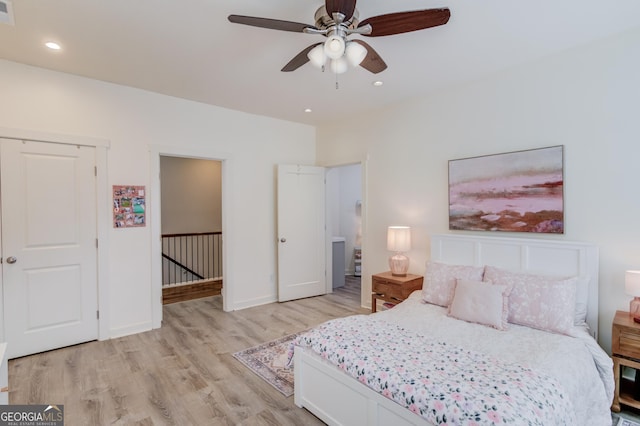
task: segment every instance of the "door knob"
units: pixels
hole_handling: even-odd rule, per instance
[[[17,258],[13,256],[6,258],[6,262],[9,264],[13,264],[17,262]]]
[[[285,239],[284,237],[280,239],[280,242],[285,243],[286,241],[286,237]]]

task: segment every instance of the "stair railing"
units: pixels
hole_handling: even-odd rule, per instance
[[[172,286],[196,283],[204,281],[217,280],[222,280],[223,275],[222,266],[222,232],[206,232],[202,233],[162,234],[162,274],[163,286]]]

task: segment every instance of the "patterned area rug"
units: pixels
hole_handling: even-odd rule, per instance
[[[296,333],[232,354],[235,358],[287,397],[293,395],[294,389],[294,382],[293,367],[287,368],[288,353],[289,343],[300,333]]]

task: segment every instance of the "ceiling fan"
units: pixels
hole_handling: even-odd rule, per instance
[[[304,49],[283,67],[281,71],[286,72],[294,71],[308,62],[321,69],[328,63],[332,71],[336,73],[345,72],[349,65],[355,66],[359,65],[373,73],[378,73],[386,69],[387,65],[372,47],[362,40],[348,40],[347,37],[352,34],[373,37],[393,35],[425,29],[446,24],[450,16],[449,8],[443,8],[398,12],[376,16],[360,21],[355,0],[325,0],[325,4],[315,12],[315,25],[267,18],[236,15],[228,15],[229,22],[264,28],[293,32],[301,32],[309,34],[320,34],[327,38],[324,43],[316,43]]]

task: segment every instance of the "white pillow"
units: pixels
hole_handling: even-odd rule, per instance
[[[578,326],[582,326],[586,325],[586,321],[588,300],[588,295],[590,278],[589,274],[584,276],[578,276],[576,283],[576,301],[575,310],[574,325]]]
[[[431,262],[427,262],[422,292],[422,297],[425,302],[445,307],[449,306],[453,297],[454,290],[456,283],[456,279],[464,279],[474,281],[482,281],[484,270],[484,266],[454,265],[429,261]]]
[[[488,281],[498,285],[507,285],[510,289],[508,322],[562,334],[570,334],[574,326],[576,307],[576,287],[577,277],[565,278],[513,272],[490,266],[485,266],[484,281]]]
[[[478,282],[458,279],[456,283],[453,299],[448,311],[449,316],[469,322],[490,326],[499,330],[506,330],[508,326],[507,324],[508,308],[508,286],[496,285],[486,282]]]

